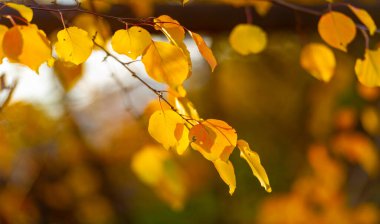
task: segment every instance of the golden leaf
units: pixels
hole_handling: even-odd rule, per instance
[[[330,81],[335,71],[336,62],[334,54],[326,45],[317,43],[312,43],[303,47],[301,54],[300,62],[302,67],[306,70],[313,76],[318,79],[326,82]]]
[[[95,42],[100,45],[103,46],[105,45],[106,41],[110,36],[111,31],[110,30],[110,26],[108,22],[104,19],[103,18],[88,14],[79,14],[79,15],[75,17],[73,21],[73,25],[88,32],[88,33],[90,37],[94,37],[95,35]]]
[[[357,76],[359,80],[362,84],[370,87],[379,86],[380,86],[380,49],[375,50],[375,51],[367,49],[366,50],[364,60],[358,59],[357,60],[355,66],[355,71]]]
[[[5,25],[0,25],[0,65],[2,62],[3,57],[4,59],[3,46],[3,39],[5,34],[8,30],[8,27],[4,26]]]
[[[240,150],[241,151],[240,156],[245,159],[251,168],[254,175],[260,182],[262,187],[264,187],[267,192],[271,192],[272,190],[270,186],[269,180],[265,170],[263,166],[261,164],[260,159],[258,154],[250,149],[249,145],[246,141],[242,140],[237,140],[237,145]]]
[[[171,110],[167,110],[163,111],[161,110],[153,113],[150,118],[149,121],[148,131],[153,138],[158,142],[162,144],[166,149],[172,149],[176,150],[179,155],[183,154],[188,147],[189,143],[188,135],[189,131],[185,125],[185,120],[180,117],[177,113]]]
[[[234,192],[236,188],[236,180],[234,170],[234,168],[232,164],[228,159],[228,161],[224,161],[220,159],[218,159],[214,161],[214,163],[215,167],[223,181],[229,186],[229,192],[231,196]]]
[[[224,161],[227,161],[230,155],[236,146],[237,136],[236,131],[224,121],[212,119],[209,119],[199,124],[196,125],[191,128],[189,134],[189,138],[191,142],[191,147],[196,150],[200,152],[207,160],[214,161],[220,159]]]
[[[347,51],[347,45],[352,42],[356,35],[356,28],[355,24],[352,19],[340,12],[331,11],[323,15],[320,19],[318,25],[318,31],[323,40],[331,46],[335,48],[339,49],[345,52]]]
[[[151,43],[152,41],[150,33],[144,29],[138,26],[134,26],[126,30],[120,30],[116,31],[112,38],[111,43],[113,50],[120,54],[124,54],[134,60],[142,54]]]
[[[267,44],[267,36],[265,32],[259,27],[251,24],[238,24],[232,31],[229,37],[229,41],[232,48],[239,53],[243,55],[247,55],[253,53],[259,53],[264,50]]]
[[[214,71],[215,67],[217,66],[217,62],[211,50],[206,44],[202,37],[198,34],[194,32],[189,31],[190,34],[197,46],[199,51],[208,63],[210,66],[212,71]]]
[[[87,32],[77,27],[71,27],[62,30],[57,33],[57,38],[58,40],[55,46],[56,51],[59,58],[64,61],[72,63],[78,65],[86,61],[90,55],[92,51],[93,43]]]
[[[355,7],[350,4],[348,4],[348,6],[350,9],[356,16],[368,29],[371,35],[374,35],[377,28],[375,23],[373,19],[369,13],[366,10]]]
[[[180,25],[178,21],[173,19],[169,16],[165,15],[162,15],[157,18],[154,19],[155,27],[157,30],[161,30],[172,44],[173,44],[180,47],[182,46],[180,46],[183,41],[185,36],[185,32],[183,27]]]
[[[50,43],[45,34],[42,30],[39,30],[37,26],[33,24],[26,26],[15,26],[10,29],[5,33],[3,41],[3,51],[5,55],[11,62],[15,62],[23,64],[27,66],[33,70],[37,72],[41,64],[47,61],[51,58],[51,48]]]
[[[182,50],[178,47],[164,42],[152,42],[142,57],[142,61],[144,65],[148,75],[156,81],[166,83],[171,87],[175,89],[180,85],[187,79],[189,70],[189,65],[185,55]]]
[[[54,62],[54,69],[60,81],[60,82],[66,91],[67,91],[71,90],[80,79],[82,77],[83,71],[83,66],[82,64],[78,65],[76,65],[70,62],[66,62],[59,60],[58,60]]]
[[[21,16],[27,20],[30,23],[33,18],[33,10],[30,8],[26,6],[21,4],[11,3],[6,3],[7,6],[19,12]]]

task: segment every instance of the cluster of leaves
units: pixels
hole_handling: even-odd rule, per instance
[[[201,119],[192,104],[186,97],[186,92],[182,83],[191,76],[192,65],[189,52],[184,42],[186,30],[198,47],[199,51],[209,64],[213,71],[217,64],[215,57],[200,35],[185,28],[177,21],[166,15],[149,20],[140,21],[129,28],[129,23],[124,23],[127,28],[118,30],[112,35],[111,44],[114,51],[135,60],[140,57],[147,73],[152,79],[168,86],[168,100],[163,96],[163,92],[154,89],[144,81],[124,63],[105,49],[101,44],[97,42],[96,33],[91,37],[89,32],[76,26],[68,26],[62,21],[64,29],[57,32],[55,44],[51,44],[43,31],[39,29],[36,24],[32,24],[33,10],[25,5],[5,2],[4,6],[15,10],[22,16],[6,15],[13,25],[11,28],[1,25],[2,57],[6,57],[9,61],[22,64],[37,72],[42,64],[46,62],[52,66],[75,68],[85,62],[91,54],[94,47],[98,47],[106,52],[108,56],[117,60],[128,71],[159,97],[161,108],[150,116],[148,132],[167,149],[174,149],[181,155],[189,146],[198,151],[208,160],[212,161],[221,177],[230,186],[230,195],[235,191],[236,183],[234,169],[228,158],[236,146],[240,149],[241,155],[250,165],[254,174],[260,181],[262,186],[269,192],[271,191],[268,178],[257,154],[251,150],[244,140],[237,141],[237,135],[234,129],[223,121],[211,119],[205,120]],[[149,32],[139,25],[150,26],[162,32],[167,38],[169,42],[154,41]],[[22,25],[17,24],[16,20],[26,24]],[[56,55],[51,54],[54,48]]]

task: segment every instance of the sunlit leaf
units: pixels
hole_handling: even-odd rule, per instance
[[[267,44],[267,36],[265,32],[259,27],[251,24],[238,24],[232,31],[229,37],[230,44],[234,50],[243,55],[247,55],[253,53],[257,54],[264,50]]]
[[[180,46],[183,41],[185,36],[185,32],[183,27],[180,25],[178,21],[171,18],[170,16],[166,15],[162,15],[157,18],[154,19],[156,29],[161,30],[170,41],[173,44],[180,47]]]
[[[330,81],[335,71],[336,62],[334,54],[328,47],[323,44],[316,43],[312,43],[303,47],[301,54],[300,62],[302,67],[306,70],[313,76],[318,79],[326,82]]]
[[[150,118],[149,121],[148,131],[153,138],[158,142],[162,144],[166,149],[172,149],[176,150],[179,155],[183,154],[187,148],[189,144],[188,135],[189,131],[185,125],[185,121],[182,117],[172,110],[168,110],[164,111],[160,110],[153,113]]]
[[[232,195],[234,192],[236,188],[236,180],[234,170],[234,168],[232,164],[228,159],[228,161],[224,161],[220,159],[217,159],[214,163],[215,167],[223,181],[229,186],[229,193]]]
[[[48,61],[51,57],[51,48],[50,43],[45,34],[42,30],[39,30],[37,26],[33,24],[26,26],[15,26],[10,29],[5,33],[3,41],[3,51],[5,55],[11,62],[15,62],[23,64],[27,66],[33,70],[37,72],[41,64]]]
[[[323,15],[320,19],[318,25],[318,31],[323,40],[331,46],[335,48],[339,49],[345,52],[347,51],[347,45],[352,42],[356,35],[356,27],[354,23],[351,18],[342,13],[334,11],[332,11]]]
[[[264,168],[261,164],[260,159],[258,154],[250,149],[249,145],[246,141],[242,140],[237,140],[237,145],[240,150],[240,156],[245,159],[251,168],[254,175],[260,182],[262,187],[264,187],[267,192],[271,192],[272,190],[269,181],[268,177]]]
[[[220,159],[224,161],[227,161],[230,155],[236,146],[237,136],[236,131],[224,121],[212,119],[209,119],[194,126],[190,129],[189,138],[191,142],[191,147],[196,150],[200,152],[207,160],[214,161]]]
[[[124,29],[116,31],[112,38],[111,44],[114,51],[120,54],[124,54],[134,60],[138,57],[141,56],[146,49],[152,42],[151,36],[149,32],[142,28],[137,26],[133,26],[127,30]]]
[[[194,41],[197,45],[199,51],[208,63],[210,66],[213,72],[217,64],[217,62],[211,50],[206,44],[202,37],[198,34],[190,31],[189,32]]]
[[[33,18],[33,10],[30,8],[22,4],[10,3],[6,3],[7,6],[19,12],[22,17],[25,18],[30,23]]]
[[[59,58],[64,61],[72,63],[78,65],[86,61],[90,55],[92,51],[93,43],[87,32],[77,27],[71,27],[62,30],[57,33],[57,38],[58,40],[55,46],[56,51]]]
[[[104,46],[104,45],[109,37],[111,32],[109,23],[105,19],[89,14],[82,13],[75,17],[73,21],[73,25],[88,32],[89,36],[91,37],[95,37],[95,42],[100,45]]]
[[[135,154],[132,158],[132,169],[141,181],[153,188],[158,196],[169,204],[173,209],[178,210],[182,209],[186,197],[187,191],[185,184],[184,174],[180,168],[175,162],[170,154],[159,146],[151,145],[147,145]]]
[[[362,9],[356,7],[351,5],[352,4],[348,4],[348,6],[350,9],[358,18],[368,29],[370,34],[373,35],[374,35],[377,28],[375,23],[373,19],[369,13],[366,10]]]
[[[370,87],[379,86],[380,86],[380,48],[376,50],[375,51],[367,49],[366,50],[364,59],[357,59],[355,66],[355,71],[357,76],[359,80],[362,84]]]
[[[73,63],[61,61],[62,60],[58,60],[54,62],[54,69],[62,85],[66,91],[70,90],[79,81],[83,74],[83,66],[82,64],[78,65],[73,64]]]
[[[3,25],[0,25],[0,65],[2,62],[3,57],[4,59],[3,46],[3,40],[4,36],[8,29],[9,28]]]
[[[189,65],[185,55],[182,50],[178,47],[164,42],[152,42],[141,59],[149,76],[155,80],[159,82],[165,83],[174,88],[180,85],[185,81],[188,76],[189,69]]]

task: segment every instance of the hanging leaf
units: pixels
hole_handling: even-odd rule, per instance
[[[189,144],[188,135],[189,131],[185,125],[185,121],[175,112],[171,110],[167,110],[163,111],[161,110],[153,113],[150,118],[149,121],[148,131],[153,138],[158,142],[162,144],[166,149],[172,149],[176,150],[179,155],[183,154],[187,148]]]
[[[75,17],[72,23],[75,26],[88,32],[89,37],[95,37],[95,42],[100,45],[103,46],[105,45],[107,41],[110,36],[111,31],[109,23],[104,19],[100,17],[94,15],[82,13]]]
[[[237,145],[241,152],[240,155],[243,159],[245,159],[251,168],[254,175],[260,182],[262,187],[264,187],[267,192],[271,192],[272,190],[270,186],[269,180],[265,170],[263,166],[261,164],[260,159],[258,154],[250,149],[249,145],[246,141],[242,140],[237,140]]]
[[[171,43],[177,46],[181,47],[182,44],[185,36],[185,32],[183,27],[180,25],[178,21],[173,19],[169,16],[165,15],[158,16],[160,17],[154,19],[155,27],[157,30],[161,30]]]
[[[368,29],[371,35],[374,35],[377,28],[375,23],[373,19],[369,13],[366,10],[355,7],[350,4],[348,4],[348,6],[350,9],[356,16]]]
[[[27,66],[33,70],[37,72],[41,64],[48,61],[51,57],[51,48],[50,43],[45,34],[42,30],[39,30],[37,26],[33,24],[26,26],[23,25],[21,26],[18,25],[13,27],[6,32],[3,39],[3,51],[5,56],[12,62],[23,64]]]
[[[212,119],[209,119],[196,125],[191,128],[189,134],[189,138],[191,142],[191,147],[196,150],[200,152],[207,160],[214,161],[220,159],[224,161],[227,161],[230,155],[236,146],[237,136],[236,131],[224,121]]]
[[[151,44],[152,40],[151,36],[149,32],[142,28],[137,26],[133,26],[127,30],[120,30],[116,31],[111,40],[112,47],[116,52],[120,54],[124,54],[134,60],[138,57],[143,54],[147,47]]]
[[[76,65],[72,63],[59,60],[54,61],[54,69],[60,81],[60,82],[66,91],[67,91],[71,90],[80,79],[82,77],[83,73],[83,66],[82,64]]]
[[[167,84],[174,89],[181,84],[187,79],[189,70],[189,66],[185,55],[182,50],[178,47],[164,42],[152,42],[141,59],[149,76],[158,82],[162,82]]]
[[[229,37],[230,44],[235,51],[243,55],[247,55],[252,53],[257,54],[264,50],[267,44],[267,36],[265,32],[259,27],[251,24],[238,24],[232,31]]]
[[[355,66],[355,71],[358,78],[360,82],[364,85],[371,87],[380,86],[380,48],[376,50],[375,51],[367,49],[366,50],[364,59],[357,59]]]
[[[22,17],[25,18],[30,23],[33,18],[33,10],[30,8],[22,4],[10,3],[6,3],[7,6],[19,12]]]
[[[354,23],[351,18],[339,12],[332,11],[323,15],[320,19],[318,25],[318,31],[323,40],[331,46],[335,48],[339,49],[345,52],[347,51],[347,45],[352,42],[356,35],[356,27]]]
[[[3,39],[5,34],[8,30],[8,27],[4,26],[5,25],[0,25],[0,65],[2,62],[3,57],[4,59],[3,46]]]
[[[137,152],[132,158],[131,166],[133,171],[140,180],[149,186],[153,188],[158,197],[169,204],[173,209],[178,210],[182,208],[186,198],[187,192],[185,179],[185,175],[181,168],[172,157],[170,153],[162,149],[162,147],[155,145],[147,145]]]
[[[236,188],[236,180],[234,170],[234,168],[232,164],[228,159],[228,161],[224,161],[220,159],[217,159],[214,163],[215,167],[223,181],[229,186],[229,192],[231,196],[234,192]]]
[[[336,62],[334,54],[328,47],[323,44],[316,43],[312,43],[303,47],[300,60],[301,66],[313,76],[318,79],[326,82],[330,81],[330,80],[333,75],[335,71]]]
[[[64,61],[72,63],[78,65],[86,61],[90,55],[92,51],[93,43],[87,32],[77,27],[71,27],[62,30],[57,33],[57,38],[58,40],[55,46],[56,51],[59,58]]]
[[[211,50],[206,44],[202,37],[198,34],[194,32],[189,31],[189,33],[193,39],[197,46],[199,51],[208,63],[210,66],[212,71],[214,71],[215,67],[217,66],[217,62]]]

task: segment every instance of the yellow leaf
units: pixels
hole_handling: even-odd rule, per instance
[[[185,35],[185,33],[184,28],[180,25],[178,21],[173,19],[169,16],[165,15],[162,15],[157,18],[154,19],[155,27],[157,30],[161,30],[172,44],[173,44],[180,47],[180,46],[184,39]]]
[[[5,25],[0,25],[0,65],[2,62],[3,57],[4,59],[3,46],[3,39],[5,34],[8,30],[8,27],[4,26]]]
[[[323,40],[331,46],[335,48],[339,49],[345,52],[347,51],[347,45],[352,42],[356,35],[356,28],[355,24],[352,19],[340,12],[331,11],[323,15],[320,19],[318,25],[318,31]]]
[[[151,36],[149,32],[142,28],[137,26],[133,26],[127,30],[120,30],[116,31],[112,38],[111,44],[114,51],[120,54],[124,54],[134,60],[141,55],[152,42]]]
[[[217,62],[211,50],[206,44],[202,37],[198,34],[194,32],[189,31],[190,34],[197,46],[199,51],[208,63],[210,66],[213,72],[217,64]]]
[[[168,203],[173,209],[180,210],[183,206],[187,193],[186,184],[183,172],[173,158],[170,153],[155,145],[146,145],[132,157],[132,169],[133,171],[141,181],[153,188],[158,196],[164,201]]]
[[[92,51],[93,43],[87,32],[83,30],[76,27],[71,27],[62,30],[57,33],[57,38],[58,40],[55,46],[56,51],[59,58],[64,61],[72,63],[78,65],[86,61],[90,55]]]
[[[255,8],[255,9],[257,13],[261,16],[265,16],[271,8],[272,7],[272,3],[271,2],[259,1],[254,0],[249,3]]]
[[[189,131],[185,125],[185,120],[180,117],[175,111],[169,110],[164,111],[160,110],[153,113],[150,118],[149,121],[148,131],[153,138],[158,142],[162,144],[166,149],[172,149],[176,150],[179,155],[183,154],[187,148],[189,144],[188,135]]]
[[[237,140],[237,145],[240,150],[241,151],[240,156],[245,159],[251,168],[254,175],[260,182],[262,187],[264,187],[267,192],[271,192],[272,190],[270,186],[269,180],[265,170],[263,166],[261,164],[260,159],[258,154],[250,149],[249,145],[246,141],[242,140]]]
[[[11,3],[6,3],[7,6],[19,12],[21,16],[27,20],[30,23],[33,18],[33,10],[30,8],[26,6],[21,4]]]
[[[152,42],[141,59],[149,76],[158,82],[162,82],[167,84],[174,89],[181,84],[187,79],[189,70],[189,65],[185,55],[182,50],[178,47],[164,42]]]
[[[184,5],[190,1],[188,0],[183,0],[179,1],[183,3],[181,4]]]
[[[358,78],[360,82],[364,85],[371,87],[380,86],[380,48],[376,50],[375,51],[367,49],[366,48],[365,56],[364,60],[358,59],[357,60],[355,66],[355,71]]]
[[[232,31],[229,37],[230,44],[234,50],[243,55],[247,55],[253,53],[259,53],[264,50],[267,44],[267,36],[265,32],[259,27],[251,24],[238,24]]]
[[[366,10],[355,7],[350,4],[348,4],[348,6],[350,9],[356,16],[368,29],[371,35],[374,35],[377,28],[375,23],[373,19],[369,13]]]
[[[234,168],[232,164],[228,159],[228,161],[224,161],[220,159],[217,159],[214,163],[215,167],[223,181],[229,186],[229,192],[231,196],[234,192],[236,188],[236,180],[234,170]]]
[[[73,21],[73,25],[86,31],[87,31],[90,37],[94,37],[95,35],[95,42],[100,45],[104,46],[106,41],[110,36],[110,26],[106,20],[100,17],[95,16],[90,14],[86,14],[82,13],[75,17]]]
[[[191,128],[189,134],[189,138],[191,142],[191,147],[196,150],[200,152],[207,160],[214,161],[220,159],[224,161],[227,161],[230,155],[236,146],[237,136],[235,129],[234,129],[226,123],[224,121],[212,119],[209,119],[199,124],[196,125]]]
[[[318,79],[326,82],[330,81],[330,80],[333,75],[335,71],[336,62],[334,54],[328,47],[323,44],[316,43],[312,43],[303,47],[301,54],[300,62],[302,67],[306,70],[313,76]]]
[[[5,33],[3,41],[3,50],[5,55],[11,62],[15,62],[23,64],[27,66],[33,70],[37,72],[41,64],[47,61],[51,58],[51,48],[50,43],[45,34],[42,30],[39,30],[37,26],[33,24],[26,26],[15,26],[10,29]]]
[[[61,61],[62,60],[58,60],[54,62],[54,69],[60,81],[60,82],[66,91],[68,91],[79,81],[82,76],[83,72],[83,66],[82,64],[78,65],[73,64],[73,63]]]

